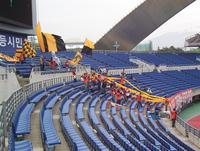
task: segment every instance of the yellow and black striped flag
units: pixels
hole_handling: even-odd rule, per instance
[[[93,42],[90,40],[86,38],[84,44],[84,45],[81,52],[82,54],[91,55],[92,55],[92,50],[95,48]]]
[[[41,32],[40,24],[38,23],[36,26],[36,34],[38,38],[39,45],[42,52],[56,52],[62,50],[66,50],[64,41],[63,40],[61,37],[61,36],[56,35],[48,33]]]

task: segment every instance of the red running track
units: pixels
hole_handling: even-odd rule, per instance
[[[200,115],[196,115],[198,116],[195,116],[188,120],[187,123],[193,127],[199,130],[200,130]]]

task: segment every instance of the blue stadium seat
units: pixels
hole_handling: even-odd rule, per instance
[[[15,134],[18,135],[28,134],[30,133],[30,129],[31,125],[30,127],[31,121],[31,114],[35,105],[36,104],[31,103],[29,104],[27,104],[23,110],[21,110],[19,115],[18,120],[15,131]]]
[[[46,91],[42,89],[42,90],[37,91],[33,93],[29,96],[28,95],[28,100],[32,103],[38,103],[41,99],[42,98],[47,95],[47,92]]]
[[[55,84],[46,88],[47,91],[52,92],[59,90],[62,86],[63,88],[64,83],[57,83],[59,84]]]
[[[23,151],[21,150],[26,151],[31,151],[33,150],[32,143],[30,141],[26,140],[16,141],[15,138],[13,128],[10,128],[9,130],[8,145],[8,151]]]
[[[60,96],[59,96],[55,93],[51,94],[46,98],[46,99],[44,103],[46,109],[52,109],[55,104],[58,100]]]
[[[42,136],[43,140],[46,145],[47,148],[50,149],[54,148],[54,145],[59,144],[61,143],[60,139],[57,134],[56,130],[53,123],[53,114],[51,109],[45,109],[44,106],[43,106],[40,112],[40,124]]]
[[[82,151],[80,150],[89,151],[89,148],[87,146],[76,131],[73,126],[70,118],[68,115],[64,115],[66,116],[61,116],[60,120],[62,129],[65,136],[66,142],[67,140],[70,144],[70,148],[73,150]]]

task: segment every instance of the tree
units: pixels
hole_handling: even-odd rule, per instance
[[[169,46],[171,47],[166,47],[160,48],[159,47],[158,52],[183,52],[183,49],[179,48],[175,48],[174,46]]]

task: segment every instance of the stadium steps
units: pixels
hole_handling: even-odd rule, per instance
[[[29,84],[29,78],[24,78],[18,75],[16,75],[18,81],[21,87],[23,87],[25,85]]]
[[[111,107],[111,103],[108,108],[106,110],[106,114],[109,120],[110,120],[110,124],[111,122],[113,126],[114,124],[115,130],[115,131],[120,133],[120,131],[115,127],[117,126],[113,123],[113,119],[111,113],[111,109],[110,111]],[[102,124],[106,130],[106,126],[104,122],[102,122]],[[114,140],[120,145],[121,147],[121,142],[120,144],[119,140]],[[108,99],[105,100],[108,101]],[[103,99],[104,99],[104,98],[103,97]],[[112,134],[111,133],[111,135],[112,135]],[[113,135],[113,137],[114,137],[114,136]]]
[[[43,100],[39,102],[34,109],[32,114],[31,117],[31,131],[30,135],[26,135],[25,138],[26,139],[31,141],[32,142],[33,150],[36,151],[43,151],[43,147],[41,135],[40,131],[40,127],[39,116],[40,110],[44,100]]]
[[[75,118],[76,120],[76,115],[75,114],[76,110],[76,106],[78,99],[76,99],[78,98],[74,99],[70,105],[70,114],[69,112],[70,118],[74,127],[76,131],[79,135],[81,138],[85,143],[89,149],[91,149],[89,145],[83,136],[79,128],[79,126],[76,121]]]
[[[107,129],[106,125],[105,125],[100,116],[100,111],[101,113],[100,109],[101,103],[103,100],[106,101],[104,99],[106,98],[103,97],[99,99],[101,100],[97,102],[96,107],[96,115],[98,119],[101,126],[106,129],[107,132],[111,135],[112,135]],[[114,140],[117,144],[121,146],[120,143],[115,140]],[[109,109],[105,110],[108,112],[109,112]],[[110,118],[110,115],[107,114],[109,118]],[[114,138],[113,135],[112,137]]]
[[[103,126],[106,130],[106,127],[105,127],[103,122],[100,117],[100,111],[101,113],[100,109],[101,103],[103,100],[104,99],[100,98],[100,101],[97,102],[96,107],[96,115],[101,126]]]
[[[61,128],[60,121],[59,123],[60,113],[59,115],[60,111],[59,109],[60,105],[60,101],[58,101],[55,105],[53,109],[53,120],[55,128],[56,128],[57,134],[59,136],[61,143],[62,144],[57,144],[55,147],[55,151],[69,151],[70,149],[67,142],[66,142],[63,134]]]
[[[85,104],[84,102],[83,111],[83,112],[85,120],[88,124],[93,130],[94,133],[99,140],[101,140],[97,134],[95,129],[92,128],[94,127],[92,127],[88,116],[89,104],[91,100],[91,98],[89,98],[86,102]]]

